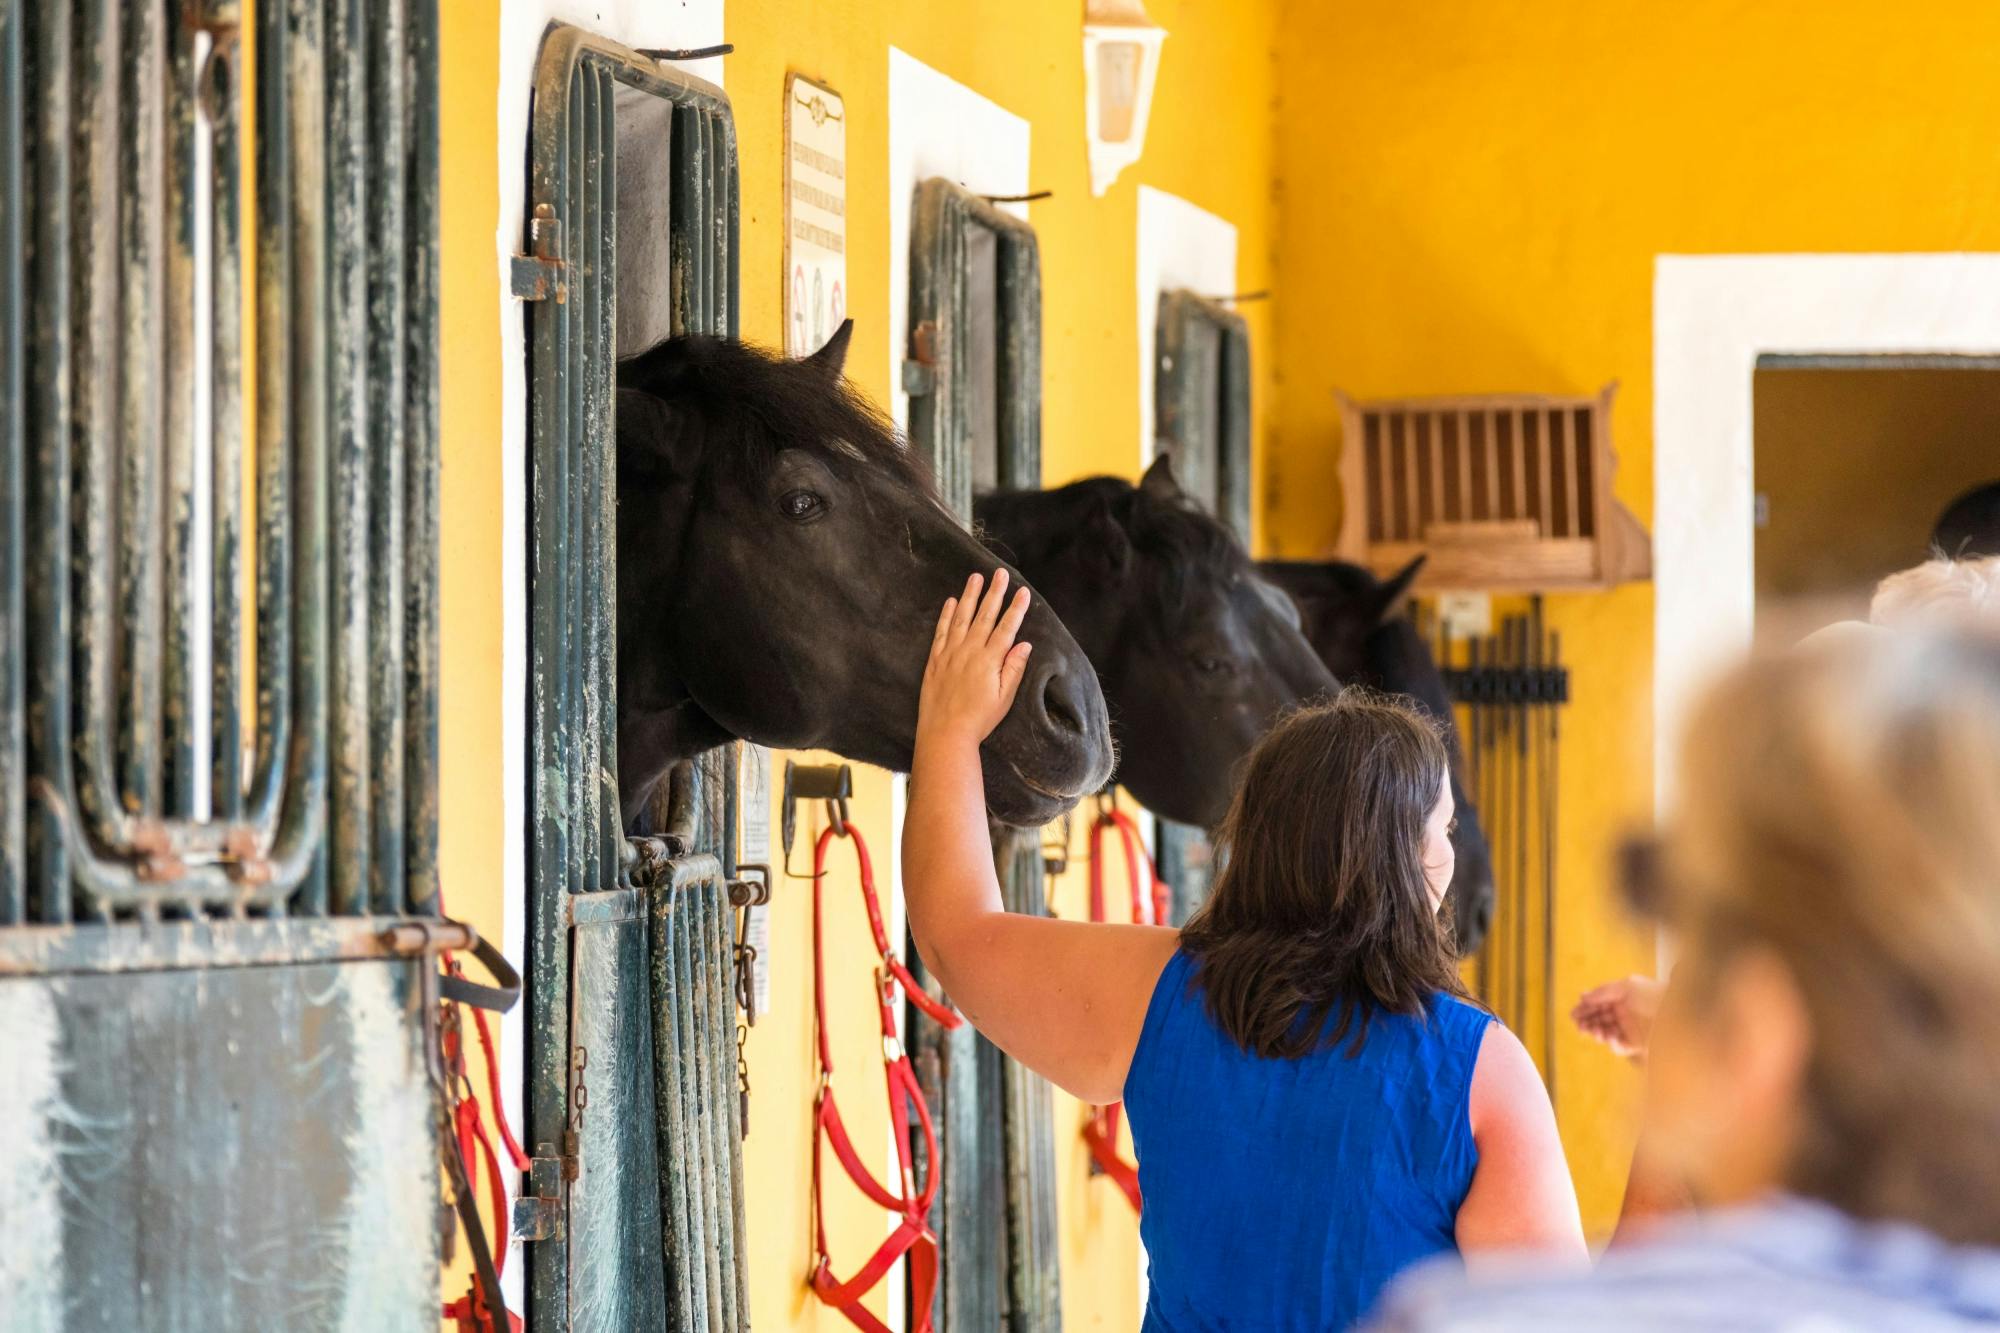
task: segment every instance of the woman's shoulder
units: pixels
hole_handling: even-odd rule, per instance
[[[1464,998],[1440,991],[1432,996],[1425,1013],[1425,1025],[1434,1030],[1446,1044],[1476,1056],[1490,1026],[1500,1026],[1492,1014],[1477,1004]]]

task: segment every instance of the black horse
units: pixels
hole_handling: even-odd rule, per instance
[[[1304,631],[1328,668],[1344,681],[1409,696],[1443,722],[1452,759],[1452,791],[1458,814],[1453,840],[1457,863],[1449,895],[1458,948],[1469,955],[1483,942],[1493,910],[1494,890],[1490,849],[1475,809],[1462,786],[1463,755],[1446,686],[1427,644],[1402,610],[1408,588],[1424,561],[1421,557],[1386,582],[1360,566],[1339,562],[1260,562],[1258,574],[1289,593],[1300,609]]]
[[[1136,485],[1114,477],[1089,478],[1051,491],[993,492],[974,501],[980,535],[1021,569],[1071,629],[1098,673],[1118,750],[1120,780],[1150,811],[1177,822],[1212,828],[1228,810],[1237,763],[1283,710],[1337,688],[1334,680],[1300,633],[1298,615],[1287,599],[1256,577],[1245,550],[1230,531],[1181,492],[1163,455]]]
[[[919,685],[940,606],[976,571],[991,573],[995,560],[940,502],[922,465],[841,377],[852,321],[821,351],[803,361],[786,361],[737,342],[694,336],[672,338],[620,365],[618,400],[618,753],[621,805],[628,826],[673,763],[736,737],[783,748],[824,748],[864,763],[907,770],[912,756]],[[989,809],[1003,823],[1033,827],[1057,817],[1107,780],[1114,762],[1104,701],[1089,661],[1046,602],[1037,599],[1021,633],[1037,650],[1015,704],[981,750]]]
[[[1932,549],[1957,560],[2000,555],[2000,481],[1991,481],[1972,488],[1953,501],[1939,517],[1932,536]]]

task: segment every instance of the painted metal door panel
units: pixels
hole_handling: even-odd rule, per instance
[[[6,1033],[7,1071],[0,1083],[0,1121],[10,1136],[0,1187],[0,1326],[23,1332],[121,1328],[197,1333],[226,1328],[327,1328],[365,1333],[436,1329],[441,1229],[436,1103],[420,1022],[431,958],[340,959],[367,934],[332,935],[329,923],[288,923],[208,930],[179,950],[153,949],[149,968],[180,954],[201,964],[126,971],[103,937],[126,927],[75,927],[56,948],[67,953],[97,937],[95,969],[29,973],[19,936],[0,952],[0,1032]],[[320,961],[238,966],[220,960],[312,957]]]
[[[1229,526],[1247,547],[1250,540],[1250,457],[1251,435],[1248,327],[1241,315],[1213,300],[1183,289],[1162,293],[1157,323],[1156,412],[1158,450],[1171,458],[1181,488]],[[1183,923],[1206,900],[1214,871],[1214,853],[1204,830],[1156,818],[1155,849],[1160,874],[1172,890],[1173,923]]]
[[[430,0],[351,0],[246,6],[176,0],[43,4],[0,1],[0,670],[0,1117],[10,1152],[0,1174],[0,1324],[9,1329],[436,1328],[439,1297],[442,1074],[427,1051],[437,940],[436,5]]]
[[[1041,317],[1039,253],[1034,231],[1026,222],[948,181],[933,178],[918,185],[912,234],[909,388],[911,446],[925,453],[946,499],[966,522],[977,491],[1040,485]],[[944,1176],[934,1221],[941,1243],[942,1274],[936,1312],[940,1330],[1041,1330],[1061,1327],[1052,1104],[1048,1083],[1005,1057],[969,1027],[947,1033],[911,1005],[906,1016],[916,1068],[939,1119]],[[1043,870],[1036,837],[996,826],[993,831],[1003,896],[1011,910],[1042,910]]]
[[[652,1127],[655,1115],[652,1025],[649,1016],[647,923],[642,896],[632,889],[576,897],[572,931],[572,1113],[578,1136],[578,1175],[570,1187],[571,1329],[609,1332],[664,1327],[666,1300],[661,1234],[659,1170]]]
[[[676,769],[658,837],[629,842],[621,828],[616,776],[616,448],[612,388],[619,349],[637,350],[668,333],[736,334],[737,177],[733,121],[721,90],[601,38],[559,23],[544,38],[535,91],[527,252],[516,260],[515,293],[529,302],[533,458],[531,604],[532,827],[530,876],[528,1128],[540,1201],[529,1210],[529,1310],[536,1330],[655,1328],[729,1331],[748,1323],[742,1264],[741,1118],[737,1101],[728,868],[732,786],[718,755]]]

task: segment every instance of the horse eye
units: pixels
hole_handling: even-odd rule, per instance
[[[801,489],[788,492],[779,499],[780,512],[789,519],[802,522],[815,516],[826,506],[823,498],[814,492]]]
[[[1229,664],[1225,659],[1211,656],[1198,656],[1195,660],[1194,664],[1197,670],[1205,674],[1215,674],[1228,670]]]

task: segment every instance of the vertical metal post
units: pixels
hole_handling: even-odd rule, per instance
[[[165,0],[161,22],[165,41],[163,96],[147,97],[164,108],[162,180],[163,213],[155,225],[162,227],[159,346],[164,357],[159,428],[163,438],[164,493],[157,502],[163,510],[163,588],[160,678],[161,808],[170,818],[192,819],[196,795],[194,639],[194,570],[197,541],[195,514],[195,220],[196,202],[194,45],[198,6],[189,0]],[[136,661],[127,663],[127,672],[148,667]]]
[[[371,220],[365,165],[368,150],[367,37],[363,0],[330,0],[325,48],[327,137],[329,440],[332,451],[332,541],[325,554],[332,564],[330,736],[331,782],[330,911],[343,916],[365,913],[372,878],[370,698],[370,607],[367,551],[371,517],[367,429],[369,400],[368,273],[361,242]]]
[[[216,35],[202,77],[201,98],[209,130],[212,189],[210,204],[211,266],[210,306],[211,350],[212,569],[211,576],[211,817],[224,821],[238,820],[242,812],[242,714],[240,696],[243,585],[242,556],[243,480],[241,145],[238,105],[241,85],[240,9],[235,0],[211,0],[208,17]]]
[[[46,204],[34,211],[25,264],[39,316],[27,382],[27,411],[31,452],[24,489],[26,513],[38,516],[26,565],[26,631],[33,652],[26,688],[40,710],[29,710],[26,739],[28,772],[46,777],[63,771],[67,756],[70,673],[68,619],[69,432],[71,417],[70,249],[69,245],[71,60],[68,14],[63,8],[28,6],[23,16],[34,25],[24,84],[39,93],[31,135],[33,164],[23,198],[40,198]],[[26,865],[29,920],[59,925],[72,919],[67,853],[54,810],[41,803],[29,815]]]
[[[326,849],[319,836],[327,817],[329,599],[328,398],[329,325],[328,254],[329,178],[327,160],[323,0],[290,0],[285,53],[290,188],[286,197],[291,238],[289,353],[293,439],[289,502],[291,588],[276,599],[291,603],[291,737],[274,780],[283,791],[275,858],[282,858],[276,872],[281,881],[304,871],[295,906],[304,915],[323,915],[327,908]]]
[[[410,190],[406,246],[405,389],[406,550],[416,553],[405,575],[405,661],[408,714],[405,729],[405,828],[409,909],[429,915],[438,909],[438,800],[439,576],[435,562],[439,548],[438,256],[439,118],[437,79],[425,75],[437,69],[438,0],[407,0],[409,67],[418,73],[406,91],[410,122]]]
[[[23,186],[22,155],[27,146],[22,108],[22,3],[12,0],[0,6],[0,927],[22,924],[26,916],[24,796],[25,772],[22,585],[25,417],[23,286]]]
[[[367,711],[369,807],[368,905],[376,913],[401,913],[405,898],[406,623],[404,614],[406,497],[406,262],[399,245],[376,244],[366,247],[366,428],[361,441],[367,461]],[[366,13],[368,169],[364,177],[370,234],[402,239],[408,232],[411,217],[406,204],[409,112],[404,57],[408,36],[405,0],[370,0]]]

